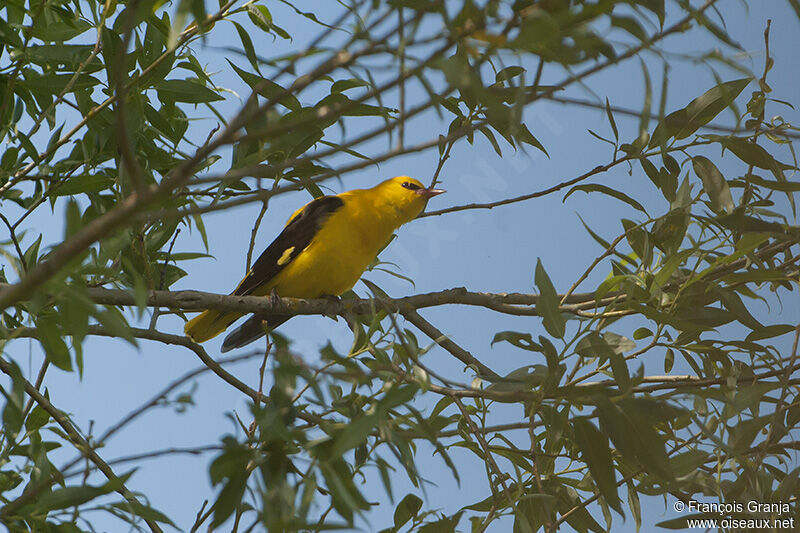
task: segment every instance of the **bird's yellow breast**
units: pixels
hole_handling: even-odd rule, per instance
[[[329,217],[307,247],[303,250],[275,277],[256,291],[256,295],[268,295],[274,288],[281,297],[316,298],[327,295],[340,295],[354,286],[363,272],[371,263],[399,225],[392,216],[385,215],[356,190],[340,195],[345,202],[344,206]]]

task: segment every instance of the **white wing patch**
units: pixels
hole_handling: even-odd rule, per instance
[[[289,262],[292,258],[292,254],[296,248],[293,246],[286,249],[281,256],[277,261],[278,266],[282,266]]]

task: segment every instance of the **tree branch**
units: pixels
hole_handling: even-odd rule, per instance
[[[56,421],[66,433],[73,445],[103,473],[109,481],[119,481],[119,479],[108,464],[99,456],[92,446],[76,429],[65,414],[58,409],[27,380],[23,379],[25,392]],[[22,493],[20,497],[4,506],[0,511],[0,518],[5,518],[11,516],[23,505],[37,496],[32,491]],[[134,505],[141,506],[141,502],[120,482],[120,487],[116,491]],[[14,378],[11,364],[0,357],[0,371]],[[146,518],[145,522],[153,533],[162,533],[162,529],[155,521]]]
[[[349,313],[363,314],[372,313],[376,301],[391,311],[401,311],[456,304],[484,307],[498,312],[515,315],[538,316],[535,307],[539,299],[539,295],[522,293],[493,293],[471,292],[461,287],[397,298],[360,298],[351,300],[335,301],[328,299],[309,299],[283,298],[275,299],[256,296],[238,296],[189,290],[181,291],[150,290],[144,304],[149,307],[164,307],[185,311],[198,311],[210,309],[248,313],[263,313],[278,312],[282,314],[305,315],[333,315],[344,316]],[[95,304],[133,307],[140,304],[133,293],[125,290],[99,288],[87,288],[87,295]],[[592,293],[578,293],[569,295],[560,309],[565,312],[576,312],[587,308],[602,307],[617,298],[621,293],[615,292],[596,302]],[[0,283],[0,294],[12,285]]]

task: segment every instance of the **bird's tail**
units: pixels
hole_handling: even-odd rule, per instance
[[[288,320],[293,315],[263,314],[255,314],[226,336],[220,351],[224,353],[236,348],[244,346],[260,338],[266,334],[266,329],[271,330]]]
[[[234,312],[226,312],[211,309],[203,312],[186,323],[183,331],[196,342],[200,343],[212,339],[221,333],[232,323],[242,316],[242,313]]]

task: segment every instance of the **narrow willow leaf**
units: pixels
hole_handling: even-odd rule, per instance
[[[686,138],[709,122],[732,103],[735,99],[750,82],[752,78],[744,78],[719,84],[692,101],[684,108],[669,114],[660,122],[653,133],[648,147],[652,148],[663,144],[673,137],[677,140]]]
[[[164,80],[158,83],[155,87],[162,102],[207,103],[221,100],[224,98],[199,82],[188,79],[178,79],[174,80]]]
[[[258,94],[269,100],[274,100],[290,110],[295,111],[301,110],[302,106],[295,96],[278,84],[266,78],[245,71],[239,68],[228,60],[228,62],[237,74]]]
[[[766,326],[760,329],[752,331],[746,338],[746,341],[753,342],[764,339],[776,337],[795,331],[795,326],[787,324],[776,324],[774,325]]]
[[[611,451],[609,447],[608,438],[586,418],[578,417],[572,420],[572,424],[576,443],[581,451],[583,459],[586,463],[600,493],[611,507],[622,515],[621,501],[618,494],[617,486]]]
[[[581,184],[573,187],[567,192],[562,200],[563,203],[574,191],[591,192],[599,192],[617,199],[626,203],[632,207],[646,214],[648,213],[640,203],[624,193],[607,186],[598,184]]]
[[[393,518],[394,526],[397,531],[410,520],[415,517],[416,517],[424,502],[417,496],[409,492],[396,506]]]
[[[610,103],[608,98],[606,98],[606,105],[605,110],[611,127],[614,134],[615,140],[619,141],[619,134],[617,126],[610,108]]]
[[[704,156],[694,156],[692,160],[694,170],[703,183],[703,188],[711,202],[712,209],[717,212],[724,212],[730,214],[734,208],[734,203],[732,197],[731,192],[725,179],[714,163]]]
[[[536,310],[542,317],[544,326],[550,335],[559,338],[563,338],[565,331],[566,322],[559,310],[559,299],[555,289],[540,260],[538,260],[535,272],[535,282],[540,291],[540,295],[536,305]]]

